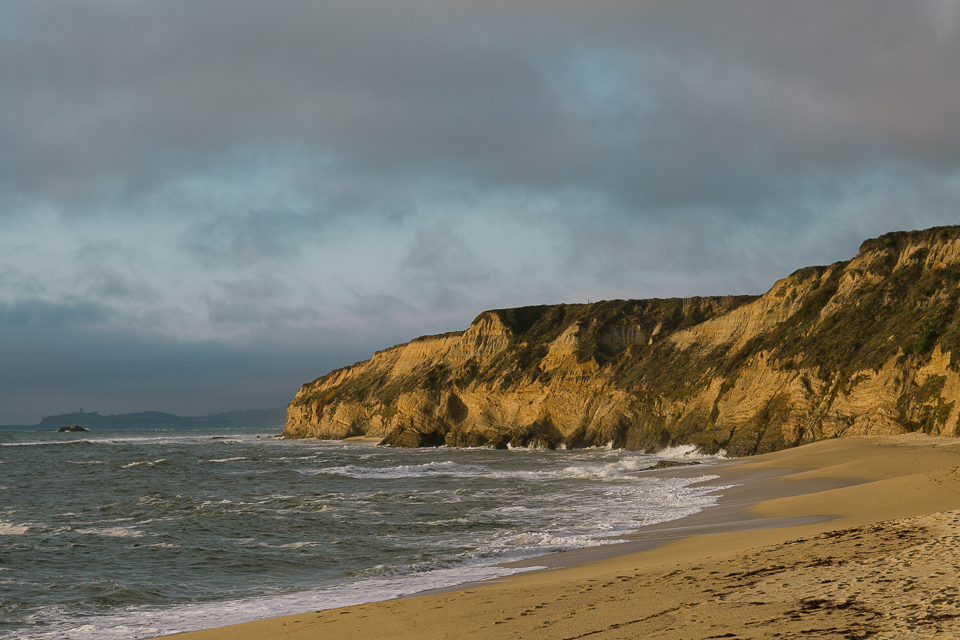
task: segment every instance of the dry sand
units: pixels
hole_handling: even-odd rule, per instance
[[[843,438],[717,465],[646,472],[664,476],[718,474],[717,485],[739,484],[724,491],[719,505],[690,518],[641,530],[626,543],[539,558],[527,563],[561,568],[527,573],[446,592],[271,619],[180,635],[177,640],[346,639],[523,638],[608,640],[626,638],[706,639],[711,638],[960,638],[960,439],[913,436]]]

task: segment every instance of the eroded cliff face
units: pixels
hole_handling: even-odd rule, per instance
[[[776,283],[765,295],[655,300],[609,301],[585,305],[557,305],[490,311],[481,314],[466,331],[422,338],[379,352],[371,360],[333,372],[302,387],[288,407],[285,436],[337,439],[358,435],[378,436],[391,446],[504,446],[575,447],[608,444],[646,450],[690,442],[709,452],[723,448],[733,455],[753,454],[837,436],[921,431],[960,436],[960,368],[955,354],[960,354],[960,226],[891,234],[865,242],[852,261],[803,269]]]

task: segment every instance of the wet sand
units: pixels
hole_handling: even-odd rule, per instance
[[[709,483],[721,487],[719,505],[687,518],[642,529],[618,544],[545,556],[511,565],[551,568],[413,597],[290,616],[178,635],[178,640],[393,638],[545,638],[555,639],[674,638],[901,638],[960,637],[960,439],[911,435],[838,439],[771,454],[721,463],[643,472],[663,477],[718,475]]]

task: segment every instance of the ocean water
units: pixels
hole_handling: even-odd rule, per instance
[[[716,502],[707,489],[691,487],[697,480],[666,480],[629,475],[664,458],[700,457],[690,448],[670,449],[657,456],[605,448],[566,451],[463,449],[398,449],[332,442],[279,440],[282,425],[241,426],[93,427],[89,433],[59,433],[40,427],[0,427],[0,638],[145,638],[274,616],[372,601],[512,573],[497,563],[610,542],[611,538],[645,525],[683,517]]]

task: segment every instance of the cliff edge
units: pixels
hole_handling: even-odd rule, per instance
[[[694,444],[709,453],[724,448],[732,455],[751,455],[838,436],[919,432],[960,436],[960,313],[960,226],[892,233],[864,242],[853,260],[798,270],[760,296],[699,297],[552,305],[485,311],[465,331],[417,339],[376,353],[373,359],[334,371],[302,387],[288,406],[284,436],[335,439],[361,435],[376,436],[395,446],[492,446],[577,447],[608,444],[647,451],[678,444]]]

